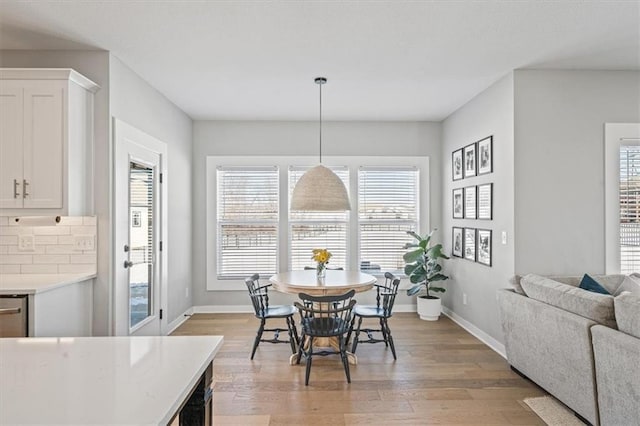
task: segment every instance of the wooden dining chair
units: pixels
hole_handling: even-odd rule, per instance
[[[308,385],[313,355],[322,356],[336,354],[340,354],[348,383],[351,382],[348,360],[346,350],[346,341],[345,336],[348,332],[352,321],[352,311],[356,302],[353,298],[356,290],[352,290],[342,295],[326,296],[313,296],[303,293],[298,294],[303,303],[295,302],[295,307],[299,310],[301,318],[301,335],[298,350],[297,363],[300,363],[302,356],[306,357],[306,364],[305,385]],[[314,341],[319,338],[333,339],[337,350],[330,350],[314,351]]]
[[[257,331],[251,354],[251,359],[253,359],[258,346],[260,342],[277,343],[289,343],[293,354],[296,354],[297,346],[299,339],[294,319],[293,317],[296,311],[295,307],[291,305],[285,305],[269,306],[269,300],[268,289],[271,284],[261,286],[259,282],[259,274],[255,274],[250,277],[244,279],[249,292],[255,315],[260,321],[260,325]],[[266,321],[272,319],[280,319],[285,318],[287,329],[279,328],[265,328]],[[289,339],[285,340],[278,339],[281,331],[288,331]],[[263,339],[262,336],[265,331],[274,333],[273,339]]]
[[[355,322],[358,321],[352,346],[351,352],[355,353],[359,343],[377,343],[384,342],[386,346],[391,348],[392,354],[395,361],[397,358],[393,338],[388,324],[388,320],[392,315],[392,311],[400,280],[389,272],[385,272],[385,283],[381,285],[376,284],[376,306],[362,305],[357,305],[354,309],[354,314],[350,329],[347,338],[348,342],[354,329]],[[379,319],[380,329],[365,328],[361,328],[362,324],[364,318]],[[365,332],[367,335],[367,339],[359,340],[360,332]],[[374,331],[382,334],[382,339],[376,339],[373,335]]]

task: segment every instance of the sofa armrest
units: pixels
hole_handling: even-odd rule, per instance
[[[640,418],[640,339],[619,331],[613,330],[603,326],[593,326],[592,331],[592,336],[595,359],[596,374],[601,425],[628,425],[635,424]]]
[[[598,412],[590,328],[597,323],[583,317],[505,289],[498,291],[498,303],[500,310],[507,357],[510,364],[594,425],[598,424]]]

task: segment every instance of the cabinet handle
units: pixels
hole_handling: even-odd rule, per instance
[[[20,195],[19,191],[18,193],[18,188],[20,184],[18,181],[19,180],[14,179],[13,183],[14,189],[14,199],[17,199]]]
[[[25,180],[27,179],[23,179],[23,198],[25,198],[30,195],[27,191],[27,186],[31,185]]]
[[[3,309],[0,309],[0,315],[18,314],[21,312],[21,308],[7,308]]]

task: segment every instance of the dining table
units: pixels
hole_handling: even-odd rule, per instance
[[[356,293],[370,290],[377,281],[375,276],[358,271],[348,270],[326,270],[325,277],[319,278],[315,270],[300,270],[298,271],[290,271],[273,275],[269,280],[275,290],[284,293],[297,295],[303,293],[314,296],[321,296],[338,295],[346,293],[354,289]],[[314,340],[314,346],[325,347],[329,347],[339,351],[339,343],[337,338],[318,338]],[[357,356],[351,352],[347,351],[348,360],[350,364],[357,364]],[[297,354],[292,354],[289,360],[291,365],[297,363]],[[307,344],[306,341],[301,344]]]

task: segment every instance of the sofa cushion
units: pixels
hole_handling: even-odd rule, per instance
[[[579,288],[596,293],[605,294],[611,294],[611,293],[590,276],[588,274],[584,274],[584,275],[579,286]]]
[[[612,328],[617,328],[616,323],[614,307],[614,300],[613,296],[590,292],[582,289],[558,282],[547,278],[532,274],[528,274],[522,278],[520,282],[527,296],[534,299],[573,313],[592,320]]]
[[[522,295],[527,295],[524,291],[520,282],[522,278],[520,275],[514,275],[514,276],[510,278],[509,282],[512,286],[515,292]]]
[[[626,276],[621,274],[611,275],[599,275],[591,274],[591,276],[611,294],[614,294],[625,278]],[[548,276],[548,278],[558,282],[576,287],[578,287],[582,281],[583,275],[579,275],[575,276]]]
[[[617,290],[613,295],[617,296],[625,292],[629,292],[638,296],[640,296],[640,282],[637,277],[631,276],[627,276]]]
[[[619,330],[635,337],[640,338],[640,296],[627,292],[623,292],[621,295],[614,298],[615,312],[617,322]]]

